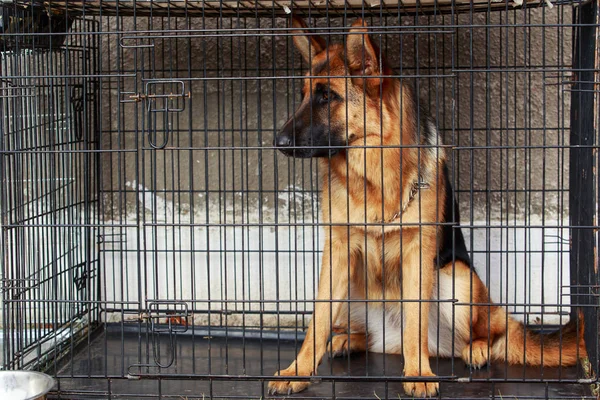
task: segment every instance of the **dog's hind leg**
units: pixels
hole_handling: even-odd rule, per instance
[[[348,355],[355,352],[365,352],[367,349],[367,336],[363,333],[354,333],[350,334],[346,334],[333,336],[328,346],[328,355],[332,358]]]

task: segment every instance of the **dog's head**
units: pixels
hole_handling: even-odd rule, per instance
[[[332,44],[328,46],[323,38],[308,32],[305,22],[295,17],[292,22],[294,28],[293,39],[295,46],[306,62],[310,63],[310,69],[302,85],[302,101],[292,117],[285,123],[275,137],[274,146],[287,155],[301,158],[333,156],[354,143],[360,144],[360,139],[369,134],[379,134],[381,127],[380,115],[381,93],[385,80],[380,76],[388,74],[380,55],[378,48],[368,35],[366,25],[362,20],[357,20],[346,36],[345,44]]]

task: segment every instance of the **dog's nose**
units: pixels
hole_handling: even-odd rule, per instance
[[[291,138],[286,135],[280,135],[282,136],[277,136],[274,140],[274,146],[277,147],[287,147],[291,146]]]

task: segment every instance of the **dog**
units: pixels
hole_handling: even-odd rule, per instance
[[[430,366],[429,356],[460,357],[469,365],[480,368],[492,360],[517,364],[556,366],[574,365],[585,352],[582,322],[571,321],[558,332],[546,335],[529,331],[500,307],[491,303],[487,289],[472,267],[461,230],[451,227],[458,224],[458,207],[452,192],[444,148],[433,119],[419,103],[411,85],[394,78],[377,45],[369,37],[366,23],[360,19],[353,23],[344,44],[326,44],[324,39],[309,32],[304,20],[294,17],[292,21],[295,47],[311,67],[302,85],[303,99],[296,111],[275,136],[274,146],[288,156],[301,158],[316,157],[322,161],[322,208],[325,236],[317,299],[305,339],[295,361],[274,376],[289,377],[314,375],[325,353],[335,356],[367,351],[403,354],[406,382],[402,385],[407,394],[419,397],[436,396],[440,387]],[[290,394],[305,389],[311,382],[291,379],[270,381],[269,394]]]

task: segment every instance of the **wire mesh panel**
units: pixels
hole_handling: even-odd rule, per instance
[[[98,73],[96,37],[65,37],[64,33],[70,26],[81,31],[93,31],[94,21],[74,21],[64,18],[51,24],[46,15],[8,7],[1,9],[5,31],[13,30],[17,35],[0,38],[0,52],[2,75],[0,85],[2,204],[2,249],[3,347],[5,368],[55,368],[63,352],[72,350],[98,321],[98,261],[96,247],[97,204],[96,163],[97,120],[99,87],[97,79],[89,77]],[[23,37],[24,30],[53,28],[64,34],[53,38],[47,36]]]
[[[597,359],[597,181],[597,101],[594,89],[597,62],[581,56],[597,49],[597,3],[561,2],[306,2],[120,1],[47,1],[43,7],[21,8],[22,1],[3,6],[3,12],[49,15],[42,30],[23,18],[2,36],[2,104],[3,320],[5,368],[48,369],[59,381],[53,394],[61,398],[280,398],[293,391],[296,398],[395,398],[415,395],[439,382],[440,398],[524,397],[531,398],[593,397],[594,369]],[[429,348],[431,372],[419,361],[416,374],[410,374],[409,338]],[[382,138],[402,134],[414,128],[418,139],[389,144]],[[469,362],[477,338],[490,364]],[[349,29],[361,17],[369,36]],[[419,255],[426,247],[435,251],[434,261]],[[292,16],[304,18],[308,26],[292,26]],[[273,376],[291,365],[291,377]],[[427,383],[407,394],[412,381]],[[421,294],[412,299],[402,291],[415,289]],[[592,105],[581,121],[582,104]],[[322,318],[340,309],[337,320]],[[431,281],[423,274],[431,263]],[[311,132],[302,144],[301,131]]]

